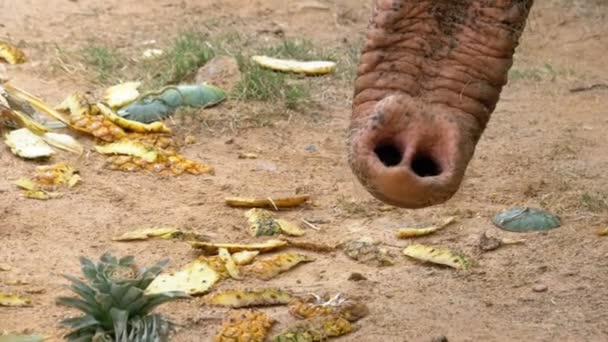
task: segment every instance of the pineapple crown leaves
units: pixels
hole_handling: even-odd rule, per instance
[[[94,336],[96,340],[104,340],[108,332],[113,332],[116,341],[137,341],[129,338],[132,334],[136,337],[147,336],[150,341],[156,340],[150,338],[160,332],[168,331],[170,325],[158,315],[149,315],[152,310],[161,304],[174,300],[188,297],[184,292],[165,292],[151,295],[145,294],[145,290],[149,285],[161,272],[169,260],[164,260],[149,268],[136,269],[134,259],[130,256],[118,259],[109,254],[104,254],[97,264],[86,258],[80,258],[83,274],[90,284],[72,276],[64,275],[71,283],[69,287],[80,298],[68,297],[59,297],[56,303],[74,308],[86,315],[65,320],[60,323],[73,329],[67,337],[71,341],[85,340],[90,341]]]

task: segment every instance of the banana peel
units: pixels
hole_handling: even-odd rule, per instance
[[[174,291],[180,291],[190,295],[198,295],[206,293],[210,290],[212,286],[220,280],[220,275],[212,268],[210,264],[205,261],[199,259],[187,265],[181,270],[169,273],[161,274],[151,282],[146,290],[146,294],[153,294]]]
[[[289,59],[280,59],[267,56],[253,56],[252,60],[256,63],[265,68],[277,71],[288,72],[309,75],[321,75],[333,73],[336,69],[336,63],[331,61],[301,61]]]
[[[288,292],[275,289],[246,289],[242,290],[226,290],[215,293],[204,299],[206,304],[218,306],[225,306],[233,308],[240,308],[258,306],[267,306],[286,305],[293,299],[292,294]]]
[[[419,244],[413,244],[403,249],[403,254],[417,260],[448,266],[456,269],[467,270],[472,266],[472,260],[463,254],[446,248],[440,248]]]
[[[269,280],[281,274],[290,270],[300,264],[314,261],[315,259],[306,255],[298,253],[282,253],[263,259],[256,260],[254,263],[246,267],[244,271],[246,274],[262,280]]]
[[[272,318],[263,312],[250,310],[240,310],[232,313],[229,316],[224,322],[214,339],[214,342],[264,342],[269,331],[275,322]]]
[[[25,297],[17,295],[6,294],[0,293],[0,306],[11,307],[27,307],[32,305],[32,302],[30,298]]]
[[[0,62],[11,64],[21,64],[26,62],[26,57],[23,51],[13,45],[9,43],[4,41],[0,41]]]
[[[310,195],[298,195],[294,196],[275,198],[256,198],[234,197],[229,197],[225,199],[226,204],[231,207],[248,208],[272,208],[276,209],[281,208],[290,208],[297,207],[305,203],[310,199]]]
[[[244,251],[257,251],[262,253],[271,251],[279,249],[287,246],[287,242],[280,240],[268,240],[262,243],[246,244],[219,243],[201,242],[192,242],[191,244],[192,248],[197,249],[209,254],[214,254],[218,253],[219,248],[226,248],[229,252],[234,253]]]
[[[425,228],[403,228],[398,230],[395,234],[396,237],[402,239],[419,237],[429,235],[434,233],[445,228],[455,222],[456,222],[456,217],[448,217],[442,224]]]

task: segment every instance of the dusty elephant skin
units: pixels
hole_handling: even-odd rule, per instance
[[[349,142],[349,159],[352,169],[364,186],[376,197],[388,203],[405,208],[420,208],[448,201],[458,189],[476,145],[498,101],[501,89],[506,84],[514,53],[534,0],[376,0],[374,12],[371,20],[356,79]]]

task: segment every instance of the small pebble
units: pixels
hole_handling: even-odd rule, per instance
[[[539,293],[546,292],[548,290],[548,286],[547,286],[543,284],[537,284],[531,289],[535,292]]]
[[[357,272],[352,272],[354,273],[351,273],[348,279],[349,281],[353,281],[355,282],[367,280],[367,278],[363,275],[362,274]]]
[[[317,145],[313,144],[310,144],[305,147],[305,149],[306,151],[311,152],[317,152],[318,150],[318,149]]]
[[[438,336],[433,338],[432,337],[431,342],[448,342],[448,338],[445,336]]]

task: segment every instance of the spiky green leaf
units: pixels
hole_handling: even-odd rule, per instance
[[[120,310],[115,308],[111,308],[110,313],[113,321],[113,325],[115,340],[117,342],[128,342],[127,338],[128,336],[128,328],[129,312],[124,310]]]
[[[99,308],[95,306],[95,304],[77,298],[67,297],[59,297],[56,302],[61,305],[62,305],[74,308],[83,312],[86,314],[99,318],[102,314]]]
[[[75,331],[89,328],[94,327],[100,323],[96,318],[90,315],[86,315],[84,316],[76,317],[62,320],[60,324],[68,327]]]

